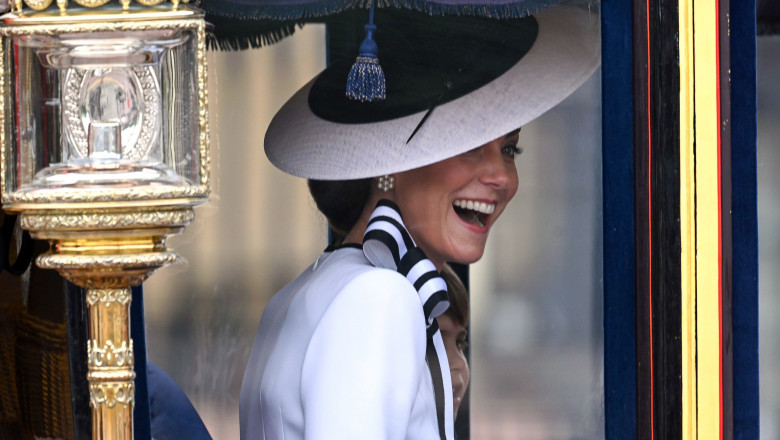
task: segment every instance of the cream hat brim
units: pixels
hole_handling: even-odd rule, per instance
[[[590,77],[600,63],[599,16],[579,8],[568,6],[556,6],[535,15],[539,28],[538,36],[530,51],[505,73],[471,93],[436,107],[407,145],[407,141],[427,111],[387,121],[358,124],[334,123],[316,116],[310,109],[308,98],[313,80],[297,92],[275,115],[265,135],[265,152],[270,161],[281,170],[299,177],[322,180],[351,180],[391,174],[417,168],[447,159],[485,144],[525,125],[562,101]]]

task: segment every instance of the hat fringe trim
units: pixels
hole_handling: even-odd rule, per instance
[[[302,27],[304,24],[279,24],[277,28],[270,29],[255,33],[234,33],[228,34],[212,33],[208,33],[206,39],[207,48],[210,50],[231,51],[235,51],[265,47],[276,43],[289,36],[293,35],[296,29]]]
[[[209,43],[210,49],[231,50],[238,50],[263,47],[277,42],[294,33],[296,25],[301,28],[305,23],[320,21],[323,17],[350,9],[362,8],[367,9],[371,7],[371,0],[334,0],[295,5],[259,5],[255,6],[237,5],[226,1],[204,0],[201,5],[207,15],[207,20],[216,18],[215,32]],[[435,3],[429,0],[377,0],[377,7],[404,9],[422,12],[432,15],[470,15],[501,19],[520,18],[532,15],[541,10],[561,2],[561,0],[529,0],[521,2],[498,4],[463,4],[459,5]],[[246,31],[235,31],[234,21],[244,21]],[[259,31],[250,21],[266,21]]]

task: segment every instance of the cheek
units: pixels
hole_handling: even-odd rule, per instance
[[[516,167],[512,165],[509,171],[510,179],[507,186],[507,201],[511,200],[517,192],[519,184],[519,178]]]
[[[457,361],[460,365],[461,369],[463,372],[465,376],[466,381],[468,381],[469,371],[470,373],[469,368],[467,360],[465,355],[461,350],[457,350]]]
[[[450,364],[454,364],[458,358],[459,352],[455,343],[454,338],[450,338],[443,334],[443,340],[445,348],[446,353]]]
[[[400,176],[396,180],[396,188],[394,196],[395,200],[399,205],[407,227],[419,227],[432,220],[432,214],[437,198],[441,196],[442,191],[437,188],[435,182],[414,174]]]
[[[466,384],[467,386],[470,380],[470,368],[467,361],[465,355],[461,354],[463,357],[463,366],[464,364],[463,372],[463,378]]]
[[[519,180],[515,171],[513,169],[513,174],[511,174],[512,180],[507,184],[505,194],[505,199],[502,206],[500,211],[497,217],[498,217],[502,214],[506,207],[511,201],[517,193],[519,184]]]

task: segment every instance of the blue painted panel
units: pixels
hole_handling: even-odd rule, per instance
[[[608,440],[633,438],[636,433],[636,342],[635,306],[634,181],[633,129],[632,2],[613,0],[604,0],[602,4],[602,80],[603,196],[604,266],[604,353],[605,433]]]
[[[731,81],[732,195],[733,289],[732,303],[733,355],[734,439],[759,439],[758,287],[758,246],[756,146],[757,142],[756,95],[756,3],[752,1],[732,1],[730,3],[730,31]]]

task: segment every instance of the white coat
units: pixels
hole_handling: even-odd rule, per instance
[[[243,381],[240,399],[240,427],[242,439],[287,440],[383,440],[438,440],[439,436],[433,384],[425,359],[426,345],[426,328],[421,301],[413,285],[397,272],[371,266],[359,247],[343,247],[324,254],[295,280],[284,288],[273,298],[264,311]],[[452,394],[449,368],[443,368],[445,432],[448,439],[453,439]],[[434,344],[444,345],[438,332],[434,335]]]

